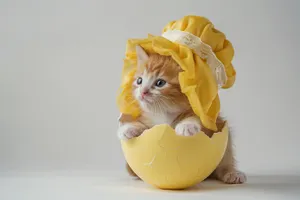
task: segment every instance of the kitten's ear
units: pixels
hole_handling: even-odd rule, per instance
[[[139,66],[142,65],[147,62],[149,57],[148,55],[143,48],[139,45],[136,46],[137,62]]]

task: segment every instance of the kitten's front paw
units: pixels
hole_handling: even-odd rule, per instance
[[[187,136],[192,136],[200,132],[201,131],[201,127],[199,123],[185,122],[181,123],[180,123],[175,127],[175,131],[178,135]]]
[[[136,137],[142,134],[144,130],[138,127],[137,127],[130,125],[124,125],[120,127],[118,131],[118,135],[119,139],[127,140],[132,138],[135,137]]]

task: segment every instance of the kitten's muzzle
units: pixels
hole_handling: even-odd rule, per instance
[[[149,94],[149,90],[144,90],[141,92],[141,96],[143,100],[145,97],[146,95],[147,97],[150,93]]]

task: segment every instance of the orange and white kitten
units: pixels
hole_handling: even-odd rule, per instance
[[[186,96],[181,91],[178,78],[178,74],[181,70],[180,66],[169,56],[164,56],[157,54],[147,54],[142,47],[138,46],[136,47],[138,67],[133,84],[133,95],[140,105],[142,112],[141,116],[137,119],[133,119],[129,116],[122,114],[119,120],[120,124],[118,131],[118,135],[120,139],[129,139],[141,135],[143,131],[159,124],[167,124],[174,128],[176,133],[183,136],[191,136],[198,133],[202,130],[206,134],[211,137],[213,133],[213,131],[207,129],[201,125],[201,121],[199,119],[194,113]],[[219,165],[210,177],[218,179],[225,183],[234,184],[242,183],[246,181],[246,175],[236,169],[235,161],[233,153],[231,138],[229,133],[229,139],[227,148],[224,157]],[[217,125],[220,130],[222,128],[224,121],[220,116],[217,120]],[[127,164],[127,170],[131,175],[136,176],[136,175]]]

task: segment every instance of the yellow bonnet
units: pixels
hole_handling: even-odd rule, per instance
[[[220,103],[218,93],[218,88],[229,88],[234,84],[236,73],[231,62],[234,55],[234,50],[231,43],[228,41],[223,33],[215,29],[213,25],[208,19],[198,16],[185,16],[182,19],[168,23],[163,30],[162,36],[154,36],[150,35],[144,39],[129,39],[127,43],[123,69],[121,87],[117,102],[121,113],[130,115],[136,118],[140,113],[140,109],[138,104],[132,95],[131,89],[136,68],[137,60],[136,49],[136,45],[140,45],[147,53],[157,53],[161,55],[171,56],[181,67],[183,71],[179,75],[179,82],[181,87],[181,91],[187,96],[191,106],[196,115],[200,117],[203,124],[206,128],[217,131],[216,122],[220,109]]]

